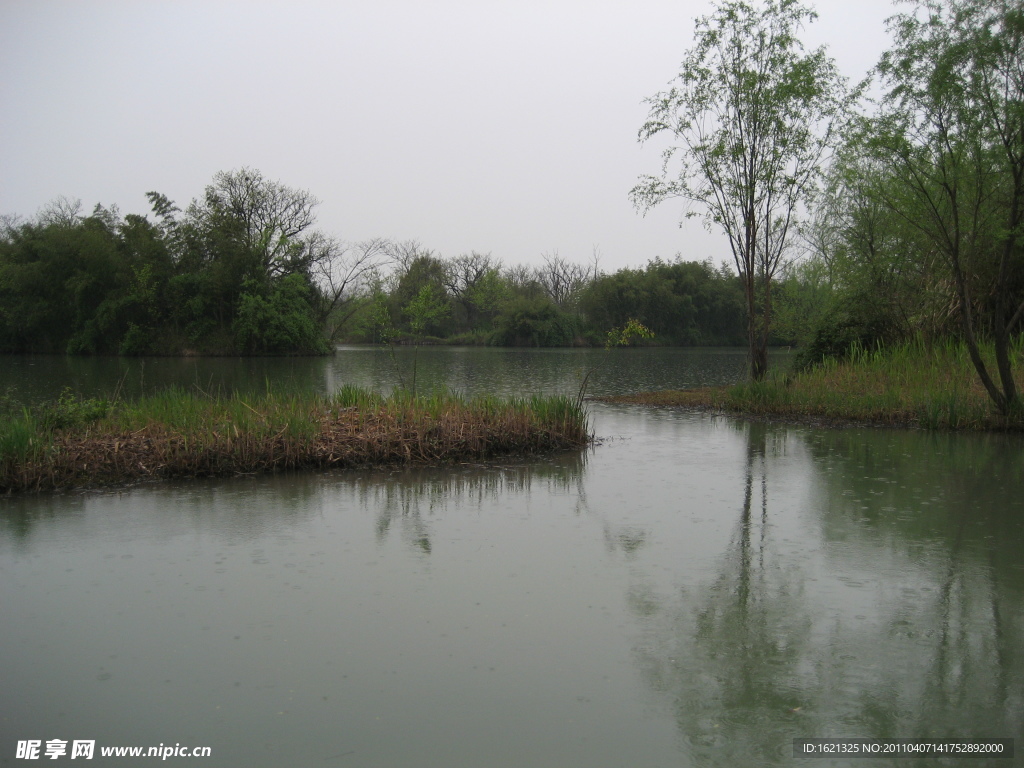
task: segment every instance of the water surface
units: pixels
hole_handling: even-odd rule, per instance
[[[210,745],[210,766],[342,765],[377,766],[688,766],[791,765],[793,737],[1019,737],[1024,731],[1024,445],[1017,437],[868,429],[828,430],[754,423],[671,410],[593,405],[593,424],[603,443],[585,451],[485,465],[302,474],[148,485],[118,491],[17,497],[0,500],[0,684],[5,703],[0,720],[0,763],[13,764],[18,739],[95,739],[98,745]],[[490,380],[497,359],[512,392],[530,381],[549,389],[573,385],[581,355],[506,356],[468,350],[431,350],[421,371],[451,369],[453,388]],[[715,358],[673,374],[682,363],[625,355],[626,365],[603,375],[641,389],[672,376],[702,384],[714,380]],[[388,361],[354,349],[315,369],[325,391],[345,376],[369,384]],[[726,364],[742,371],[741,353]]]
[[[424,391],[444,387],[469,394],[577,393],[586,376],[589,394],[617,394],[648,390],[734,383],[746,374],[746,354],[734,348],[683,349],[550,349],[455,347],[399,347],[341,346],[334,357],[284,358],[141,358],[45,356],[0,356],[0,393],[7,391],[27,402],[58,397],[66,386],[85,396],[132,397],[171,385],[208,392],[261,391],[268,387],[333,392],[346,383],[386,392],[400,386]],[[772,352],[773,364],[789,365],[789,352]]]

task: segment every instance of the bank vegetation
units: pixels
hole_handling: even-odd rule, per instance
[[[583,446],[589,439],[586,412],[574,398],[540,397],[517,399],[465,398],[449,393],[418,397],[401,391],[387,398],[356,387],[345,387],[334,396],[273,394],[217,396],[174,388],[133,402],[83,399],[66,392],[57,402],[33,407],[0,419],[0,493],[122,484],[140,480],[235,475],[293,470],[485,460],[506,454],[530,454]]]
[[[1024,419],[1017,414],[1006,416],[994,409],[987,392],[977,376],[966,344],[951,342],[930,344],[918,340],[868,350],[855,343],[843,359],[829,358],[817,365],[792,373],[776,371],[760,381],[747,381],[731,387],[707,387],[688,390],[647,392],[596,399],[608,402],[687,408],[695,410],[741,414],[755,418],[791,420],[830,425],[863,424],[934,429],[1024,431]],[[1024,375],[1023,345],[1019,340],[1013,352],[1016,365],[1014,372],[1017,377]],[[980,351],[987,361],[994,361],[995,353],[990,344]]]

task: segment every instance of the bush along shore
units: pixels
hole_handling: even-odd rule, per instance
[[[1024,431],[1024,412],[1007,418],[998,414],[975,373],[966,346],[953,342],[931,345],[916,341],[872,350],[855,345],[844,360],[829,359],[795,374],[774,373],[761,382],[746,382],[730,387],[708,387],[688,390],[647,392],[638,394],[596,398],[602,401],[678,407],[740,414],[755,418],[775,418],[831,424],[855,423],[939,429]],[[1018,343],[1013,355],[1016,380],[1024,380],[1024,343]],[[990,348],[986,354],[995,357]]]
[[[143,479],[218,476],[302,469],[483,460],[500,455],[536,453],[583,446],[590,440],[585,409],[572,398],[555,396],[518,399],[477,398],[468,400],[451,393],[417,396],[401,392],[385,397],[351,386],[332,396],[305,395],[211,396],[175,388],[131,403],[78,398],[66,392],[57,402],[27,409],[0,419],[0,493],[116,485]]]

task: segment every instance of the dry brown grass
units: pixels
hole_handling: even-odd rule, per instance
[[[542,399],[531,401],[462,400],[452,397],[421,400],[405,397],[392,400],[364,399],[361,405],[344,406],[335,401],[309,400],[307,409],[291,400],[285,417],[262,404],[222,407],[212,404],[201,417],[171,418],[162,421],[141,417],[138,409],[128,417],[115,415],[88,424],[55,430],[23,455],[0,457],[0,491],[5,492],[119,484],[151,478],[181,478],[389,464],[423,464],[485,459],[500,455],[534,453],[581,446],[588,441],[585,416],[580,409],[574,413],[568,399]],[[238,415],[251,411],[253,417],[244,422]]]

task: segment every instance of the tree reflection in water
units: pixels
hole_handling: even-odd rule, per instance
[[[527,494],[538,482],[553,493],[575,491],[578,498],[584,499],[583,474],[587,455],[585,451],[570,451],[550,456],[541,461],[509,460],[487,464],[464,464],[457,467],[397,468],[359,474],[352,482],[353,491],[361,507],[374,511],[377,541],[382,543],[397,524],[404,542],[428,555],[432,552],[429,520],[437,509],[447,511],[465,504],[481,507],[486,500],[494,502],[506,494]]]
[[[645,634],[634,653],[649,686],[671,704],[686,750],[697,765],[791,764],[793,737],[1014,737],[1024,733],[1024,620],[1024,597],[1019,556],[1022,542],[1017,457],[996,440],[989,450],[952,443],[925,458],[916,455],[922,436],[879,431],[809,433],[754,423],[746,426],[745,472],[738,520],[714,579],[663,596],[642,584],[632,586],[628,601]],[[772,474],[800,442],[813,457],[811,502],[796,511],[786,493],[773,491]],[[797,514],[804,540],[799,547],[779,534],[783,520]]]

